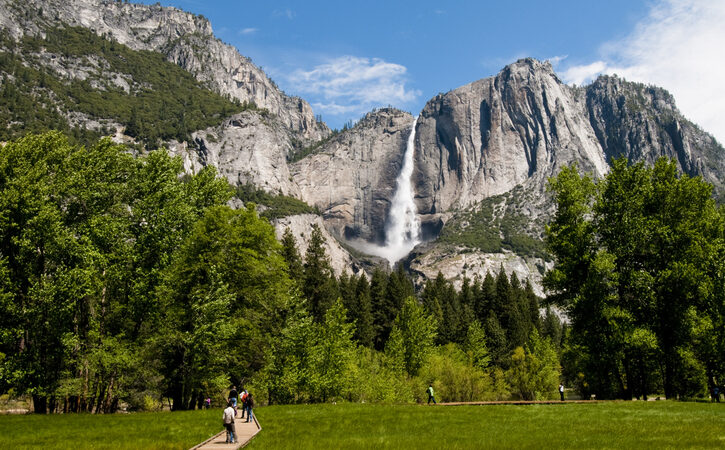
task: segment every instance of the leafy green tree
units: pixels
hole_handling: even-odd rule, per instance
[[[230,347],[228,352],[237,354],[234,364],[228,364],[228,377],[232,379],[244,375],[249,376],[264,366],[264,357],[274,336],[280,333],[296,300],[291,294],[292,284],[288,277],[287,268],[271,224],[257,215],[254,205],[250,204],[246,209],[233,210],[226,206],[208,207],[203,216],[194,226],[183,245],[175,255],[174,264],[170,268],[161,293],[167,303],[165,311],[189,323],[193,309],[185,306],[194,300],[195,291],[209,292],[212,288],[213,270],[227,286],[231,299],[227,313],[228,321],[234,324],[237,331],[234,342],[245,342],[245,350]],[[168,390],[172,393],[180,390],[181,386],[174,386]],[[174,370],[173,365],[166,365],[165,370]],[[180,330],[188,330],[188,325],[182,325]],[[188,353],[183,348],[180,354]],[[174,306],[182,309],[176,311]]]
[[[608,176],[596,184],[586,177],[580,177],[576,168],[568,168],[550,182],[557,201],[557,214],[547,230],[547,242],[557,259],[557,266],[545,276],[545,284],[551,293],[550,300],[564,309],[572,320],[572,339],[589,353],[582,362],[593,389],[601,396],[631,397],[633,388],[646,391],[653,380],[645,374],[651,372],[655,353],[661,352],[661,380],[666,396],[689,395],[693,390],[678,382],[687,374],[702,373],[702,361],[694,364],[693,335],[701,316],[712,316],[713,309],[709,305],[717,304],[721,298],[715,289],[721,277],[715,267],[722,262],[722,216],[711,197],[712,188],[700,179],[678,176],[675,161],[660,159],[651,169],[639,164],[630,165],[622,159],[615,161]],[[656,341],[644,339],[647,345],[634,344],[645,336],[656,336]]]
[[[349,395],[354,373],[354,365],[356,353],[356,347],[353,341],[353,325],[347,322],[345,309],[340,298],[326,312],[324,323],[320,325],[315,344],[311,350],[310,360],[309,381],[314,399],[324,402],[334,398],[341,398]]]
[[[560,375],[559,361],[554,347],[548,339],[543,339],[539,336],[538,331],[534,330],[531,335],[530,340],[526,348],[522,347],[516,347],[511,358],[511,367],[507,370],[506,375],[514,393],[524,400],[540,400],[556,398]]]
[[[436,334],[436,325],[433,317],[425,314],[425,310],[414,297],[407,297],[399,314],[395,320],[388,345],[386,347],[386,351],[397,364],[404,368],[409,375],[416,375],[433,348]]]
[[[471,365],[472,365],[481,369],[486,369],[492,361],[487,347],[485,331],[477,320],[471,323],[468,327],[464,349],[469,358]]]

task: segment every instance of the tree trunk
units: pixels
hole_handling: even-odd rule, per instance
[[[32,397],[33,403],[33,407],[34,413],[39,414],[47,414],[47,398],[43,396],[33,395]]]
[[[112,376],[110,380],[109,384],[103,405],[103,411],[104,413],[108,413],[110,412],[113,394],[114,383],[115,381],[115,376]]]

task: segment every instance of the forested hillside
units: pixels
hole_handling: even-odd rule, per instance
[[[190,132],[219,124],[224,118],[246,109],[257,109],[254,104],[243,104],[218,95],[199,83],[190,73],[168,61],[159,53],[147,51],[135,51],[108,38],[101,37],[84,28],[76,27],[48,29],[44,38],[27,36],[17,42],[0,33],[0,75],[2,82],[0,93],[0,120],[10,126],[0,128],[0,139],[5,141],[23,136],[27,132],[53,129],[64,130],[81,142],[88,143],[102,135],[115,134],[119,126],[126,135],[146,144],[151,149],[170,139],[187,140]]]

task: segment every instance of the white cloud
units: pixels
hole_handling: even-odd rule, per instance
[[[573,83],[579,85],[591,81],[599,75],[606,72],[607,68],[607,64],[603,61],[598,61],[585,65],[573,66],[564,71],[562,75],[564,80],[568,83]]]
[[[557,67],[556,66],[568,57],[568,55],[558,55],[556,56],[550,57],[545,60],[549,61],[552,65],[553,66]]]
[[[284,9],[277,9],[272,12],[272,16],[276,18],[281,17],[285,17],[290,20],[294,19],[296,15],[296,13],[292,10],[288,8]]]
[[[660,0],[651,7],[649,15],[638,24],[630,35],[621,40],[609,42],[602,46],[602,59],[590,64],[570,67],[563,72],[563,79],[568,82],[580,84],[591,80],[597,75],[603,73],[615,73],[629,80],[648,83],[663,87],[673,94],[682,113],[714,135],[721,143],[725,142],[725,90],[722,86],[725,72],[725,2],[709,0]]]
[[[241,29],[239,32],[240,35],[249,35],[254,34],[259,30],[256,28],[243,28],[245,29]]]
[[[331,60],[308,71],[298,70],[288,76],[289,83],[296,92],[313,98],[313,106],[321,111],[334,115],[354,113],[361,114],[376,106],[391,104],[404,105],[415,100],[422,93],[406,88],[406,67],[377,58],[366,58],[351,56],[343,56]]]

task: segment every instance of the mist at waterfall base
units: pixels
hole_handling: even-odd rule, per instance
[[[415,139],[416,126],[418,118],[416,117],[413,123],[411,132],[408,138],[401,170],[396,180],[396,189],[392,201],[385,228],[385,244],[381,246],[373,243],[362,241],[356,241],[349,243],[356,249],[365,253],[387,259],[391,267],[398,261],[408,255],[413,248],[421,242],[421,225],[414,200],[414,194],[411,179],[414,163]]]

